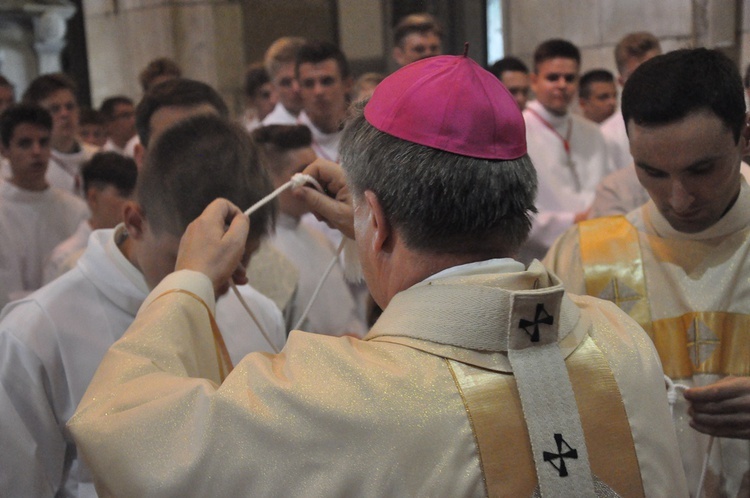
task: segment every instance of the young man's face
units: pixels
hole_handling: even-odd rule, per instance
[[[692,114],[676,122],[657,126],[639,126],[631,121],[628,126],[631,153],[634,159],[639,180],[661,213],[675,230],[687,233],[700,232],[714,225],[735,201],[740,191],[740,163],[744,137],[736,144],[732,133],[716,115],[706,109]]]
[[[421,59],[433,56],[440,55],[442,51],[441,41],[438,35],[433,32],[428,32],[422,33],[416,32],[410,34],[403,38],[400,45],[396,46],[393,54],[394,58],[399,65],[403,66]]]
[[[530,88],[529,75],[521,71],[506,71],[501,74],[500,80],[509,91],[516,102],[520,110],[524,110],[528,97]]]
[[[313,123],[327,133],[335,131],[346,116],[347,102],[347,95],[351,85],[349,79],[343,80],[338,64],[335,59],[327,59],[318,63],[303,63],[299,65],[298,79],[305,112]]]
[[[314,150],[310,147],[304,147],[287,151],[282,154],[271,173],[271,177],[275,188],[277,188],[289,181],[294,174],[300,173],[310,164],[317,159]],[[293,195],[291,190],[287,189],[278,196],[280,211],[285,214],[294,218],[298,219],[304,214],[308,212],[307,204]]]
[[[32,123],[20,123],[15,128],[8,146],[0,145],[0,152],[8,159],[12,172],[12,178],[24,184],[44,183],[49,159],[51,154],[50,143],[50,131],[43,127]]]
[[[54,92],[46,98],[40,101],[39,105],[48,111],[52,115],[53,121],[53,127],[52,134],[53,140],[62,139],[77,139],[79,118],[79,109],[75,95],[69,89],[62,89]]]
[[[543,105],[546,110],[557,115],[564,115],[576,93],[578,84],[578,74],[579,70],[578,63],[573,59],[559,57],[546,60],[538,64],[536,72],[531,74],[531,86],[539,103]]]
[[[291,113],[297,115],[302,109],[302,98],[300,94],[300,89],[295,76],[295,65],[293,61],[282,65],[278,68],[272,79],[272,83],[278,97],[278,101]]]
[[[103,146],[107,140],[107,134],[104,126],[99,124],[90,123],[88,124],[82,124],[80,127],[79,136],[83,142],[99,147]]]
[[[0,113],[15,102],[15,96],[14,91],[12,87],[4,86],[0,86]]]
[[[135,107],[131,104],[125,103],[115,104],[112,120],[107,123],[107,134],[116,144],[124,144],[134,136],[136,132],[135,113]]]
[[[249,101],[250,106],[256,109],[258,119],[261,120],[271,112],[273,111],[278,99],[276,94],[274,91],[273,86],[270,82],[264,84],[256,91],[254,96]]]
[[[614,114],[617,106],[617,90],[614,82],[610,83],[606,82],[592,82],[589,86],[589,96],[586,98],[581,98],[580,103],[584,116],[588,119],[596,123],[601,123]]]

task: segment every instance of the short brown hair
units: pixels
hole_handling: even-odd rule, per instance
[[[264,64],[268,73],[270,78],[273,78],[276,73],[283,64],[295,63],[299,49],[306,43],[306,39],[299,37],[282,37],[273,42],[266,51],[264,59]]]
[[[621,39],[615,47],[614,52],[615,61],[620,74],[623,75],[626,69],[627,60],[635,59],[640,60],[649,52],[656,50],[661,54],[661,48],[659,40],[652,34],[648,32],[635,32],[627,35]]]
[[[272,185],[266,171],[260,164],[255,146],[244,128],[223,118],[213,115],[198,115],[175,124],[157,138],[148,153],[145,166],[139,174],[136,195],[145,215],[156,233],[166,232],[180,237],[189,224],[198,217],[209,204],[219,197],[227,199],[243,210],[248,208],[272,191]],[[268,204],[251,215],[251,238],[257,239],[266,234],[274,222],[275,204]]]
[[[24,93],[22,97],[22,102],[37,104],[59,90],[69,90],[75,97],[77,89],[75,82],[70,77],[63,73],[52,73],[39,76],[33,80]]]
[[[429,33],[433,33],[442,39],[442,29],[435,17],[427,13],[416,13],[405,16],[401,19],[394,28],[394,45],[401,46],[405,38],[411,34],[416,33],[424,34]]]
[[[178,78],[182,76],[182,71],[178,64],[172,59],[165,57],[160,57],[149,62],[139,75],[139,81],[144,92],[148,91],[155,79],[160,76],[171,76]]]

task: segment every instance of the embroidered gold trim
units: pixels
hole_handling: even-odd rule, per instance
[[[745,376],[750,375],[750,357],[746,353],[750,345],[750,315],[722,312],[691,312],[678,317],[654,321],[652,338],[660,357],[666,375],[674,379],[689,378],[698,373],[703,374],[734,375]]]
[[[468,412],[478,445],[488,496],[531,496],[538,484],[528,431],[524,418],[515,381],[512,375],[496,373],[449,360],[453,376]],[[566,361],[580,415],[592,470],[595,476],[609,486],[622,497],[644,497],[644,491],[630,426],[617,384],[606,359],[591,337],[585,339],[577,350]]]
[[[609,300],[625,311],[647,331],[651,331],[651,317],[648,299],[645,275],[637,230],[622,215],[588,220],[579,224],[580,249],[587,295]]]

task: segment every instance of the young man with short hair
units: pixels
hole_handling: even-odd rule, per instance
[[[660,42],[654,35],[648,32],[634,32],[626,35],[616,44],[614,51],[614,56],[618,72],[618,84],[623,87],[629,77],[638,66],[651,58],[662,53]],[[630,153],[627,133],[622,114],[619,110],[601,124],[600,128],[607,144],[609,154],[616,170],[632,166],[633,159]]]
[[[106,120],[100,112],[89,108],[83,108],[80,110],[79,125],[79,138],[85,143],[98,148],[103,147],[107,141],[107,135],[105,127]]]
[[[673,416],[690,490],[696,490],[709,443],[708,434],[722,438],[714,442],[702,496],[750,496],[750,386],[750,341],[747,330],[750,323],[750,217],[750,189],[740,173],[740,161],[750,138],[741,79],[735,64],[718,51],[702,49],[672,51],[643,63],[627,80],[621,101],[638,178],[650,197],[650,201],[626,215],[588,220],[569,230],[557,241],[543,261],[562,279],[567,291],[608,299],[630,314],[649,333],[659,353],[665,373],[677,383],[691,387],[683,395],[677,394]]]
[[[582,76],[579,82],[579,90],[578,94],[580,107],[584,117],[597,124],[601,124],[615,113],[617,106],[617,90],[615,83],[614,75],[609,71],[602,69],[595,69],[587,72]]]
[[[104,117],[107,137],[107,140],[103,147],[103,151],[113,151],[126,156],[133,157],[134,153],[134,148],[137,141],[136,135],[135,118],[135,107],[133,102],[130,98],[121,95],[107,98],[102,103],[99,110]]]
[[[303,107],[300,91],[295,72],[295,64],[298,51],[306,42],[305,38],[295,37],[282,37],[273,42],[266,51],[264,59],[265,66],[278,99],[273,111],[264,118],[262,122],[264,126],[275,124],[296,124]]]
[[[329,42],[315,41],[306,44],[299,49],[296,61],[296,75],[302,99],[304,112],[300,117],[299,124],[304,124],[310,128],[313,138],[312,146],[318,156],[333,161],[337,161],[342,126],[347,116],[348,97],[352,82],[349,65],[345,55],[337,46]]]
[[[529,76],[529,71],[526,65],[518,58],[512,56],[508,56],[495,62],[488,70],[497,77],[509,91],[518,105],[520,110],[524,110],[528,99],[530,87]]]
[[[252,205],[272,190],[245,129],[216,116],[197,116],[175,124],[151,145],[144,169],[139,174],[136,201],[128,201],[124,209],[124,223],[113,229],[94,231],[87,248],[74,269],[27,298],[6,307],[0,318],[0,421],[0,488],[12,496],[96,496],[91,477],[65,427],[84,393],[104,353],[127,329],[150,289],[174,269],[179,241],[187,225],[211,202],[221,196],[246,207]],[[273,344],[269,344],[249,317],[231,295],[221,299],[216,309],[213,342],[229,369],[250,351],[278,351],[286,339],[279,312],[271,302],[254,291],[250,308]],[[244,263],[273,222],[272,209],[266,206],[251,217],[256,231],[245,240]],[[164,444],[181,444],[175,440]]]
[[[244,111],[241,117],[241,121],[248,131],[252,131],[260,126],[262,121],[273,111],[277,103],[278,99],[272,83],[265,67],[262,63],[253,63],[245,71],[243,88],[244,106]]]
[[[539,44],[534,54],[534,70],[531,76],[531,85],[537,99],[528,103],[523,113],[526,123],[528,150],[537,172],[539,180],[538,210],[529,239],[519,254],[520,259],[527,263],[536,258],[542,258],[549,247],[559,235],[576,222],[586,218],[597,185],[604,176],[612,170],[603,136],[596,125],[577,115],[569,112],[569,107],[575,97],[578,86],[580,63],[580,50],[567,40],[551,39]]]
[[[50,186],[46,177],[50,154],[50,139],[53,122],[48,112],[39,106],[23,104],[9,107],[0,117],[0,151],[10,164],[11,176],[0,184],[0,285],[0,307],[37,289],[42,285],[42,270],[44,262],[56,245],[74,233],[80,222],[88,218],[88,209],[83,201],[69,193]]]
[[[205,83],[185,78],[176,78],[153,87],[144,97],[138,105],[136,111],[136,125],[141,143],[136,148],[135,161],[141,168],[145,161],[146,152],[151,142],[172,125],[188,117],[210,114],[228,118],[229,111],[224,101],[215,89]],[[248,270],[254,288],[271,299],[283,313],[288,331],[294,324],[292,317],[293,302],[299,277],[299,273],[291,262],[264,239],[251,261]],[[202,179],[196,178],[194,182],[199,183]]]
[[[270,239],[271,244],[295,264],[300,276],[294,303],[293,320],[296,324],[304,311],[322,277],[327,266],[336,256],[335,248],[323,233],[300,222],[302,216],[310,212],[306,205],[288,189],[279,196],[279,212],[274,233]],[[253,138],[258,147],[261,161],[269,172],[275,189],[287,183],[295,173],[301,172],[317,158],[312,148],[312,136],[309,128],[302,125],[272,125],[257,129],[253,134]],[[336,263],[327,277],[306,319],[299,328],[311,332],[338,336],[347,334],[362,337],[366,331],[363,323],[358,316],[357,304],[348,287],[341,266]]]
[[[91,215],[89,219],[81,222],[75,233],[70,237],[56,246],[45,263],[43,274],[43,283],[48,283],[74,267],[76,262],[84,251],[93,230],[113,228],[122,222],[122,210],[125,202],[131,198],[136,184],[137,174],[137,167],[133,159],[114,152],[99,152],[82,167],[83,190]]]
[[[51,138],[51,155],[47,178],[52,186],[81,195],[80,169],[83,163],[90,159],[98,149],[79,140],[79,107],[76,94],[77,86],[71,78],[62,73],[55,73],[42,75],[33,80],[24,93],[22,102],[36,104],[44,108],[53,116],[53,126]]]
[[[394,40],[393,59],[401,66],[428,57],[442,54],[442,30],[436,19],[428,13],[417,13],[406,16],[400,20],[394,29]]]

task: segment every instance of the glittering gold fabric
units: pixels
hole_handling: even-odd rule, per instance
[[[645,279],[637,231],[624,216],[614,216],[584,221],[578,225],[580,237],[580,251],[586,285],[586,294],[612,301],[624,310],[646,330],[650,330],[651,320]]]
[[[479,452],[471,422],[446,360],[487,364],[493,377],[508,378],[502,350],[477,351],[466,347],[468,343],[492,344],[491,337],[475,337],[499,302],[496,294],[550,279],[538,264],[531,273],[448,277],[406,290],[400,306],[389,306],[365,340],[293,332],[281,355],[250,354],[223,380],[211,324],[211,283],[203,276],[175,284],[182,271],[167,277],[147,300],[131,328],[108,352],[69,426],[84,459],[90,464],[101,496],[487,496]],[[659,404],[660,370],[649,339],[617,308],[586,298],[576,298],[564,305],[561,320],[569,331],[560,346],[573,359],[581,341],[590,336],[602,352],[621,394],[645,491],[651,496],[668,496],[671,490],[681,491],[683,479],[666,406]],[[410,300],[409,293],[423,285],[431,287],[447,304],[422,329],[411,334],[414,316],[435,315],[432,306],[423,299]],[[497,289],[466,305],[461,290],[477,285]],[[438,339],[453,331],[452,345],[429,340],[431,328]],[[529,475],[522,462],[512,462],[514,474]],[[504,413],[499,412],[496,427],[505,438]],[[499,402],[502,409],[519,401],[511,394]],[[506,462],[516,449],[509,445],[500,449]],[[600,392],[614,392],[608,383]],[[179,288],[189,292],[167,292]]]
[[[496,375],[489,371],[452,361],[451,369],[467,409],[477,440],[489,496],[531,496],[537,484],[531,447],[515,381],[512,375]],[[605,357],[591,338],[586,338],[575,353],[566,361],[580,414],[593,474],[623,497],[644,497],[644,492],[636,453],[621,395]]]
[[[558,239],[544,259],[545,264],[562,279],[567,290],[576,293],[588,293],[615,301],[627,312],[633,301],[613,299],[614,295],[644,295],[648,301],[650,324],[644,322],[658,351],[666,373],[677,382],[690,386],[711,384],[726,375],[750,375],[750,216],[750,186],[743,180],[739,197],[733,206],[716,224],[699,233],[676,232],[651,201],[623,218],[598,220],[599,227],[616,227],[628,222],[632,229],[603,230],[585,236],[581,229],[585,224],[574,227]],[[724,438],[715,442],[706,478],[705,497],[750,497],[750,441]],[[697,488],[709,437],[691,429],[688,403],[680,396],[676,401],[673,418],[690,490]],[[599,282],[609,279],[619,285],[618,294],[590,291],[586,266],[593,267],[591,261],[598,261],[595,273]],[[599,245],[606,257],[584,256],[584,239],[594,240],[607,239]],[[622,271],[640,265],[643,269],[644,292]],[[633,232],[637,237],[638,254],[634,252]],[[609,278],[605,262],[613,259]]]

